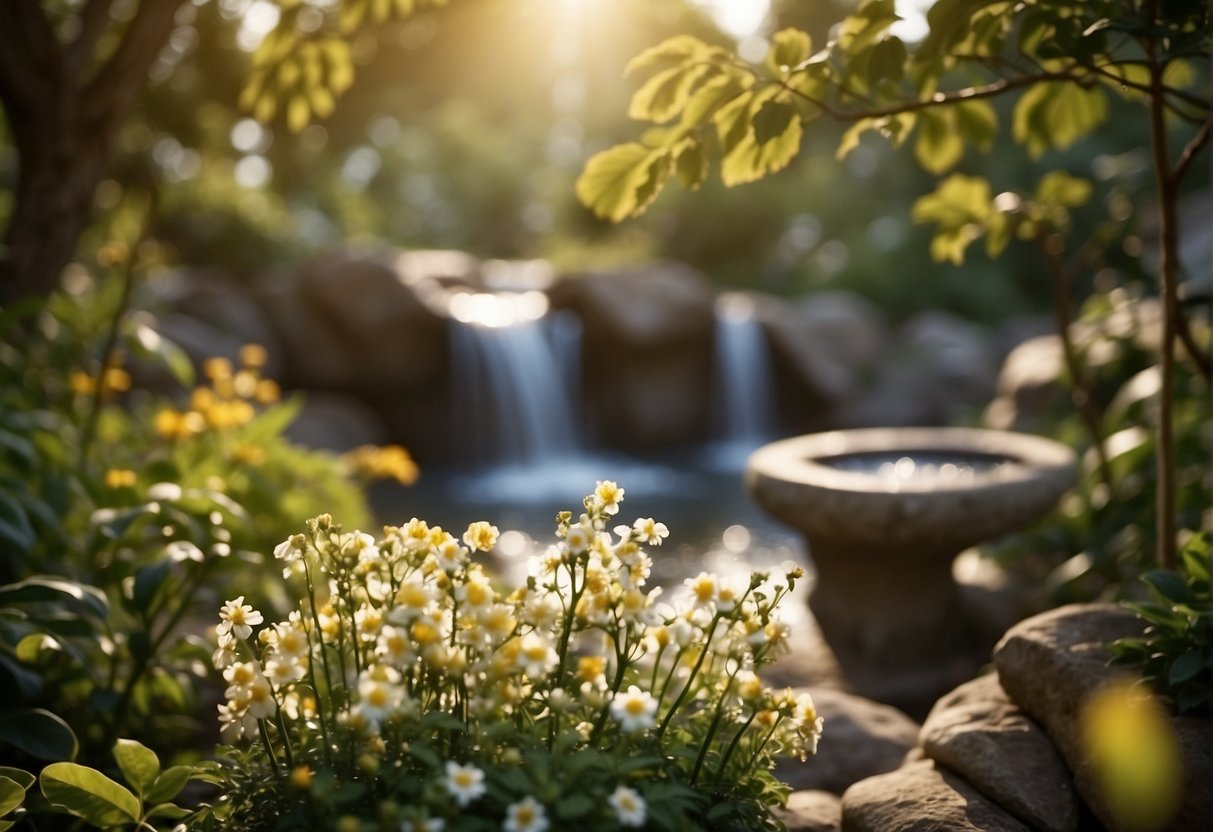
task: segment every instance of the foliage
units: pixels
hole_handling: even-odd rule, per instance
[[[1213,684],[1213,615],[1210,592],[1210,551],[1208,534],[1192,535],[1180,552],[1185,575],[1165,570],[1154,570],[1141,577],[1149,587],[1154,601],[1129,605],[1148,624],[1143,637],[1120,639],[1112,644],[1114,662],[1140,666],[1143,678],[1160,693],[1168,697],[1179,712],[1207,708]]]
[[[0,542],[5,553],[0,572],[0,760],[35,769],[49,762],[79,760],[105,768],[102,758],[118,736],[134,736],[177,760],[195,758],[209,744],[210,726],[197,717],[210,649],[185,626],[198,602],[239,582],[244,591],[263,597],[266,584],[247,577],[262,561],[257,553],[285,534],[288,513],[314,510],[321,499],[365,519],[366,502],[350,478],[356,473],[337,457],[295,447],[281,435],[298,410],[298,402],[277,403],[278,387],[259,373],[265,350],[246,346],[238,369],[222,358],[206,363],[207,383],[194,387],[187,400],[135,388],[139,376],[194,382],[194,367],[180,350],[158,336],[145,316],[123,316],[118,282],[94,282],[81,272],[71,283],[72,291],[52,296],[45,305],[12,306],[0,324]],[[357,476],[416,476],[406,453],[364,450],[380,466]]]
[[[627,69],[649,75],[632,97],[629,116],[658,124],[638,140],[613,147],[591,158],[577,184],[578,197],[599,216],[616,221],[644,212],[672,177],[695,189],[706,176],[710,156],[718,155],[721,178],[727,186],[747,183],[783,169],[798,154],[805,128],[826,117],[852,124],[839,143],[837,156],[844,159],[867,133],[878,133],[896,147],[913,140],[914,156],[926,170],[939,176],[958,165],[968,146],[987,151],[1000,131],[998,114],[987,99],[1018,92],[1009,132],[1032,158],[1050,149],[1065,149],[1101,125],[1107,116],[1109,93],[1138,102],[1146,92],[1156,91],[1175,118],[1201,124],[1209,110],[1190,62],[1208,57],[1207,8],[1198,2],[1173,3],[1169,13],[1155,20],[1149,7],[1128,9],[1111,0],[1079,4],[1049,0],[1021,5],[987,0],[941,0],[928,13],[932,33],[913,51],[887,30],[897,19],[892,0],[868,0],[839,24],[831,40],[816,52],[807,33],[789,28],[775,34],[762,65],[749,65],[727,50],[686,35],[672,38],[637,55]],[[967,75],[980,83],[954,90],[941,89],[946,79]]]
[[[644,547],[660,544],[668,531],[650,518],[607,531],[624,493],[614,482],[602,481],[578,518],[565,511],[557,518],[558,543],[532,562],[526,585],[499,593],[472,554],[492,549],[498,531],[484,522],[472,523],[460,539],[417,518],[379,537],[343,529],[323,514],[274,550],[303,597],[288,619],[271,625],[241,597],[223,605],[215,662],[228,684],[220,715],[225,737],[238,743],[225,754],[225,796],[192,821],[203,829],[233,823],[243,828],[283,829],[328,822],[352,829],[495,829],[541,832],[550,823],[665,829],[775,829],[766,809],[787,795],[769,772],[774,753],[811,754],[822,726],[809,697],[766,690],[754,672],[786,648],[787,630],[775,610],[801,574],[756,575],[736,587],[705,573],[686,582],[686,591],[666,605],[645,585],[651,563]]]
[[[160,761],[155,753],[137,741],[119,738],[114,744],[112,754],[118,770],[129,787],[125,787],[96,769],[70,762],[60,762],[45,766],[38,778],[41,793],[53,811],[78,817],[93,827],[102,829],[126,827],[151,828],[154,820],[178,821],[190,815],[189,811],[173,803],[189,781],[205,775],[193,766],[177,765],[162,770]]]

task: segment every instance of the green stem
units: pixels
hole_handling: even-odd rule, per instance
[[[708,647],[711,643],[715,629],[721,618],[721,613],[715,612],[710,624],[705,633],[703,644],[696,662],[689,675],[687,681],[676,699],[667,712],[658,729],[656,736],[660,740],[676,712],[688,695],[703,664],[709,652]]]
[[[257,719],[259,734],[264,748],[274,770],[275,774],[278,778],[282,778],[282,773],[268,735],[268,730],[265,725],[265,720]]]
[[[713,779],[715,783],[719,782],[723,776],[728,762],[743,737],[753,722],[759,712],[755,709],[734,736],[722,757]]]
[[[319,644],[318,648],[324,673],[327,694],[331,704],[333,699],[331,676],[324,642],[323,633],[316,608],[316,596],[310,568],[306,553],[301,559],[304,565],[305,579],[309,597],[309,606],[316,636]],[[309,661],[308,668],[313,690],[315,694],[317,709],[325,751],[325,757],[331,767],[332,764],[332,750],[325,706],[322,700],[314,669],[315,661]],[[313,649],[310,633],[308,635],[310,653]]]

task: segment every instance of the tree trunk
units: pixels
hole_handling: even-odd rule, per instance
[[[44,296],[57,288],[63,269],[75,254],[76,242],[89,217],[94,192],[101,179],[115,134],[144,86],[148,71],[173,28],[175,12],[184,0],[143,0],[123,30],[117,47],[99,67],[94,64],[94,49],[102,31],[119,25],[110,13],[111,0],[87,0],[82,9],[78,36],[69,43],[61,44],[37,0],[0,0],[0,94],[18,158],[18,180],[0,267],[0,305],[28,296]]]

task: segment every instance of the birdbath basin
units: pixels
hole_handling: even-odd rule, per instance
[[[938,695],[973,672],[965,649],[969,637],[951,564],[960,551],[1027,525],[1047,513],[1074,481],[1075,456],[1068,447],[1040,437],[1003,431],[956,428],[881,428],[837,431],[800,436],[764,445],[749,457],[746,474],[747,490],[768,513],[804,534],[818,575],[808,602],[824,638],[853,688],[872,698],[896,704]]]

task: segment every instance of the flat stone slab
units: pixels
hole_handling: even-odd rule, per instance
[[[794,792],[789,796],[787,806],[773,808],[773,814],[787,826],[788,832],[838,832],[841,825],[841,799],[835,794],[820,790],[803,790]]]
[[[988,674],[964,684],[938,700],[923,724],[919,741],[926,755],[941,765],[958,773],[1006,811],[1033,828],[1045,832],[1074,832],[1078,825],[1079,805],[1066,764],[1043,730],[1011,701],[999,683],[997,675]]]
[[[826,721],[817,754],[803,762],[792,759],[781,759],[775,767],[775,776],[798,790],[813,789],[840,794],[857,781],[898,768],[908,752],[917,745],[919,724],[895,708],[838,690],[813,688],[811,692],[818,712]]]
[[[1112,682],[1137,679],[1134,669],[1107,666],[1110,655],[1106,645],[1121,637],[1140,636],[1144,624],[1129,611],[1113,604],[1087,604],[1062,607],[1025,620],[1008,631],[996,647],[993,655],[1001,686],[1015,703],[1041,725],[1073,773],[1076,791],[1099,821],[1109,828],[1115,828],[1097,774],[1084,752],[1079,713],[1089,697]],[[1167,829],[1176,832],[1208,832],[1211,824],[1210,795],[1210,721],[1208,717],[1169,717],[1179,745],[1183,768],[1182,801]]]
[[[842,797],[842,832],[1029,832],[1029,828],[1004,811],[961,777],[929,762],[911,764],[899,770],[860,781],[849,788]]]

